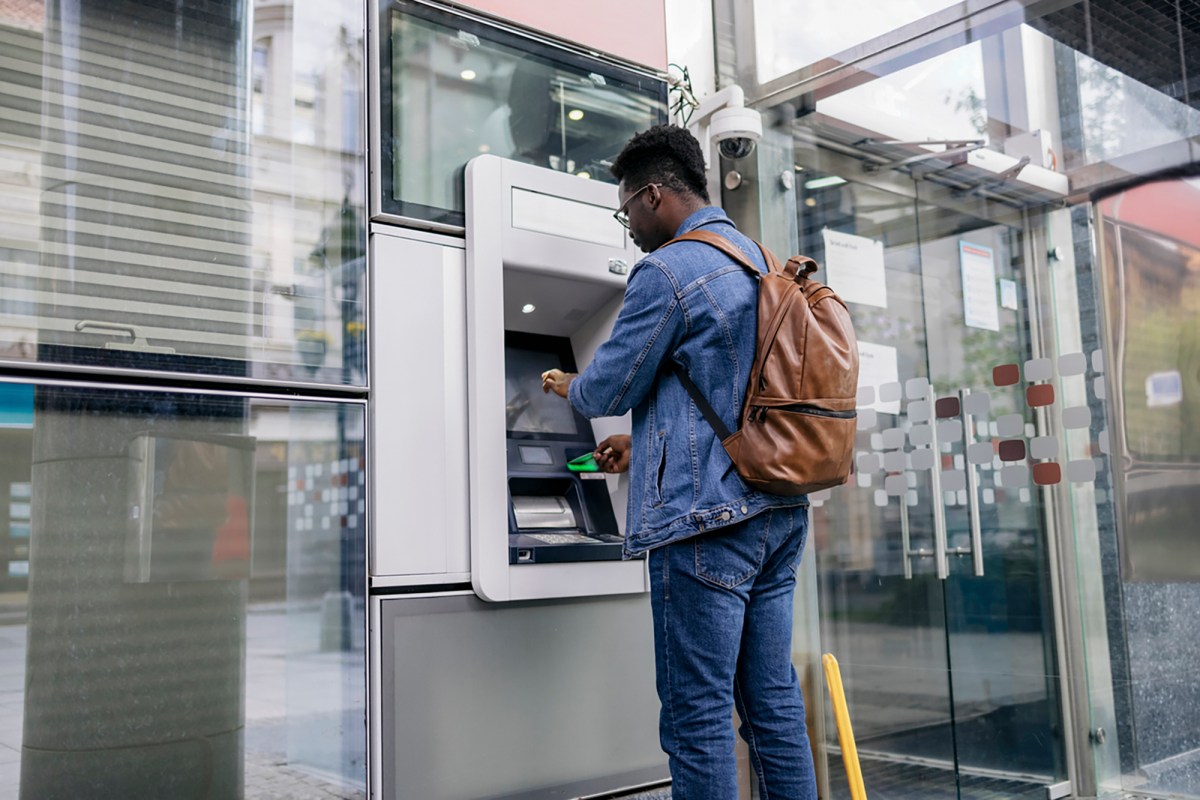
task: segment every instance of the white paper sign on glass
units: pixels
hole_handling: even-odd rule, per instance
[[[859,387],[871,386],[875,387],[898,382],[898,353],[895,347],[867,342],[859,340],[857,344],[860,360]],[[879,413],[900,414],[900,398],[891,401],[877,400],[869,405],[860,405],[859,409],[873,409]]]
[[[1018,306],[1018,302],[1017,285],[1015,281],[1004,279],[1000,279],[999,283],[1000,287],[1001,303],[1002,307],[1013,310],[1017,310]]]
[[[883,243],[869,238],[823,229],[827,285],[845,301],[885,308],[887,307],[884,254]]]
[[[966,326],[995,331],[999,331],[999,318],[997,296],[996,274],[993,250],[989,247],[959,241],[959,248],[963,290],[964,322]]]

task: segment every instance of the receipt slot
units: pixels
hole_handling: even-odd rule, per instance
[[[466,261],[471,569],[474,590],[486,600],[501,601],[645,592],[647,586],[643,559],[622,560],[626,495],[625,476],[607,476],[580,464],[604,436],[629,431],[627,418],[586,421],[563,398],[542,393],[540,374],[551,367],[578,372],[608,337],[621,306],[628,271],[637,256],[630,240],[612,215],[617,206],[616,186],[487,155],[474,158],[466,167],[467,256]]]

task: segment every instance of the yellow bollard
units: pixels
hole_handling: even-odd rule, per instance
[[[867,800],[849,713],[845,698],[838,662],[831,652],[823,655],[823,664],[827,682],[830,691],[841,750],[846,771],[852,800]]]

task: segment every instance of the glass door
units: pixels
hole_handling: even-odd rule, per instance
[[[1065,776],[1045,521],[1029,450],[1038,437],[1037,409],[1046,395],[1023,379],[1039,374],[1032,353],[1024,286],[1025,229],[1019,214],[975,215],[961,210],[964,204],[908,179],[862,182],[804,167],[800,173],[801,249],[823,264],[822,278],[846,298],[856,325],[862,358],[855,474],[847,487],[813,496],[814,540],[823,650],[836,654],[841,667],[868,792],[900,797],[951,798],[1045,797]],[[830,761],[831,797],[848,796],[836,749]],[[831,721],[829,743],[837,741]]]

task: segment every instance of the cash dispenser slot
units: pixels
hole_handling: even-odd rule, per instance
[[[523,496],[513,494],[512,501],[517,530],[536,530],[541,529],[564,530],[573,530],[577,529],[576,515],[564,496]]]

